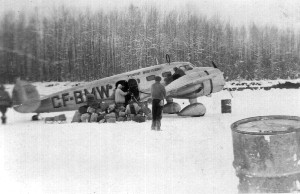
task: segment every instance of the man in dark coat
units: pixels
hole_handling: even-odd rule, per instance
[[[166,91],[164,86],[160,83],[161,79],[161,77],[157,76],[155,78],[155,82],[151,87],[152,106],[152,124],[151,129],[154,130],[161,130],[161,124],[163,105],[163,101],[166,97]]]
[[[185,75],[186,75],[184,71],[182,69],[175,67],[172,69],[175,71],[172,77],[173,79],[174,80],[175,80]]]
[[[2,119],[2,124],[5,124],[6,122],[6,114],[5,116],[7,109],[8,108],[12,106],[12,101],[7,91],[5,91],[5,89],[3,85],[1,83],[0,88],[0,110],[2,114],[1,121]]]

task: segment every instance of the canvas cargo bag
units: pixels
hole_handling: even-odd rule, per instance
[[[112,113],[106,114],[105,117],[107,119],[112,118],[116,118],[116,115],[113,111]]]
[[[79,111],[80,114],[84,114],[87,113],[88,106],[86,105],[79,107],[78,111]]]
[[[107,109],[108,109],[109,105],[108,103],[100,103],[100,107],[102,110],[103,111]]]
[[[138,115],[134,116],[132,120],[139,123],[144,122],[146,121],[146,117],[141,115]]]
[[[106,121],[107,120],[103,119],[98,122],[99,123],[105,123]]]
[[[119,117],[125,117],[126,116],[125,112],[119,112]]]
[[[90,118],[90,114],[86,113],[84,114],[82,114],[81,117],[81,121],[84,122],[89,122]]]
[[[144,114],[145,112],[145,115],[151,114],[151,109],[147,107],[143,106],[141,109]]]
[[[59,115],[54,117],[54,121],[59,122],[61,122],[66,121],[66,117],[65,114],[61,114]]]
[[[45,123],[53,123],[54,121],[54,117],[46,117],[45,119]]]
[[[90,118],[90,122],[97,122],[98,114],[94,113],[92,113]]]
[[[116,118],[110,118],[106,119],[106,122],[109,123],[116,123]]]
[[[126,117],[120,117],[116,120],[119,121],[126,121]]]
[[[152,114],[151,113],[147,115],[146,116],[147,121],[148,120],[152,120]]]
[[[132,119],[137,115],[131,114],[130,115],[129,113],[128,118],[130,118],[130,120],[134,120]]]
[[[101,120],[105,119],[105,114],[99,114],[97,117],[97,122],[101,121]]]

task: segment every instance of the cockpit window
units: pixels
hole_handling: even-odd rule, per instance
[[[186,64],[188,65],[183,65],[179,67],[185,71],[188,71],[193,69],[193,66],[190,64]]]
[[[148,81],[156,80],[155,79],[155,75],[149,75],[151,76],[147,76],[146,79]]]

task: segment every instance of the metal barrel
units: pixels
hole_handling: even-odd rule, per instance
[[[300,191],[300,117],[292,116],[272,115],[274,116],[262,116],[243,119],[236,122],[231,125],[233,145],[234,160],[233,163],[239,182],[238,188],[240,193],[282,193],[295,192]]]
[[[221,100],[221,113],[231,113],[231,100],[229,99],[225,99]]]

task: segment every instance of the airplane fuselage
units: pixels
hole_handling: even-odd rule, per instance
[[[120,81],[127,81],[131,79],[136,80],[140,93],[140,99],[144,100],[150,97],[150,90],[151,86],[155,81],[155,76],[162,76],[162,84],[166,85],[166,89],[170,98],[184,98],[189,99],[210,94],[221,90],[225,84],[223,76],[219,69],[210,67],[195,67],[188,62],[174,62],[172,63],[167,63],[144,68],[108,77],[90,82],[84,85],[78,86],[54,93],[41,99],[39,107],[34,112],[38,113],[47,112],[53,112],[75,110],[86,103],[86,94],[90,93],[94,94],[97,99],[108,102],[113,102],[113,94],[116,87],[116,83]],[[167,85],[164,79],[174,73],[173,67],[182,68],[187,75]],[[190,81],[201,79],[201,77],[209,78],[194,84],[189,84]],[[178,91],[174,92],[174,90],[178,85],[183,85]],[[208,77],[213,74],[215,76]],[[184,83],[188,87],[184,87]]]

